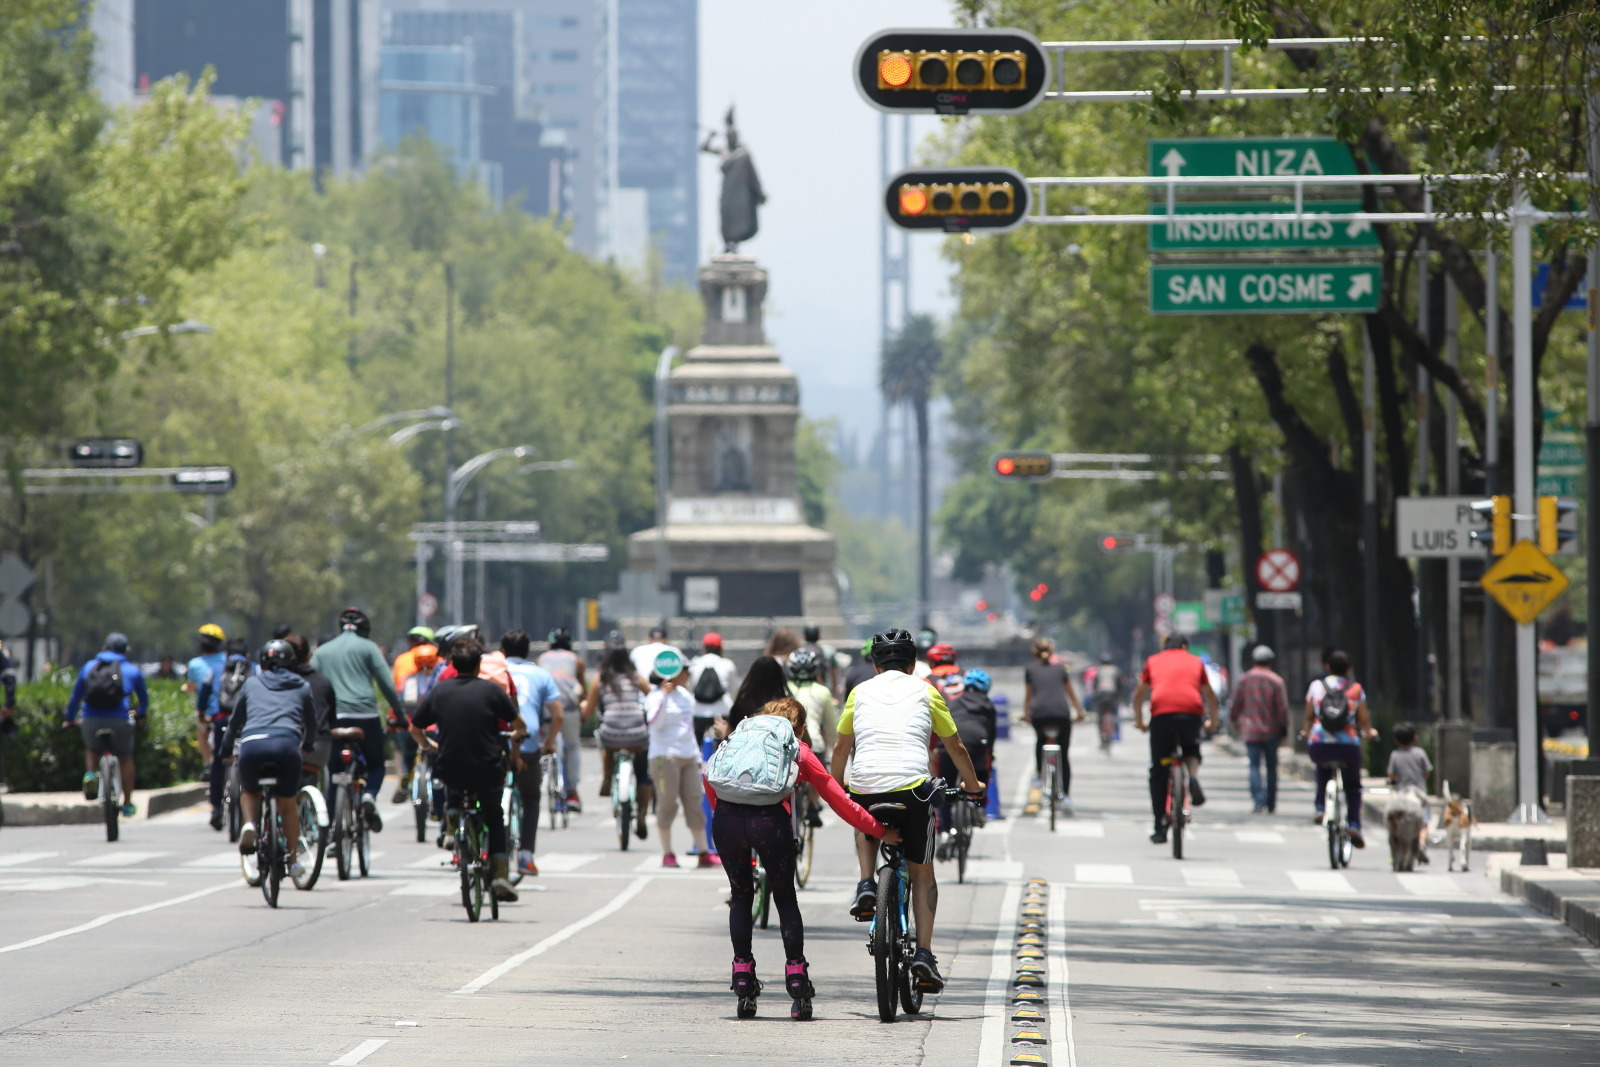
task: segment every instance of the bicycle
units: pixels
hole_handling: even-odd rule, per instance
[[[228,836],[230,844],[237,844],[242,830],[243,820],[240,798],[240,786],[236,761],[230,761],[224,788],[224,803]]]
[[[293,880],[297,890],[308,891],[314,887],[320,876],[329,839],[330,822],[325,798],[319,784],[322,769],[304,764],[303,774],[314,776],[311,781],[304,781],[296,798],[300,831],[299,844],[301,853],[305,856],[304,873]]]
[[[1049,805],[1049,830],[1055,832],[1060,802],[1065,793],[1062,787],[1062,750],[1059,743],[1060,731],[1059,725],[1036,724],[1036,729],[1042,733],[1045,739],[1042,751],[1043,765],[1041,774],[1043,794]]]
[[[1330,868],[1334,870],[1349,866],[1353,856],[1353,846],[1342,779],[1343,765],[1337,762],[1327,762],[1320,766],[1332,773],[1324,788],[1324,821],[1327,837]]]
[[[1118,715],[1117,709],[1114,703],[1107,703],[1100,706],[1098,718],[1100,749],[1105,755],[1110,756],[1115,738]]]
[[[417,843],[425,843],[427,839],[427,825],[433,805],[433,794],[434,784],[432,776],[433,754],[419,748],[414,762],[409,788],[409,798],[414,814]]]
[[[540,756],[541,777],[545,803],[549,814],[550,830],[559,828],[566,828],[569,824],[569,818],[564,787],[565,775],[564,759],[558,752]]]
[[[636,802],[636,772],[633,765],[634,753],[627,749],[619,749],[614,752],[615,763],[611,797],[620,850],[628,851],[630,843]]]
[[[521,794],[516,785],[515,776],[508,761],[502,795],[501,804],[506,832],[506,854],[511,859],[509,879],[513,885],[519,884],[524,876],[516,862],[520,849],[525,814]],[[511,733],[502,732],[502,737],[511,738]]]
[[[1183,841],[1185,828],[1191,820],[1190,795],[1190,774],[1179,747],[1173,754],[1161,759],[1161,764],[1169,768],[1164,814],[1174,859],[1183,859]]]
[[[770,876],[758,855],[752,851],[751,861],[754,873],[755,898],[753,912],[755,921],[761,929],[766,930],[769,925],[771,910],[771,885]]]
[[[821,806],[810,786],[803,783],[794,791],[791,804],[796,847],[795,875],[798,888],[805,888],[809,879],[815,855],[815,832],[820,820]]]
[[[281,882],[288,869],[288,843],[273,792],[278,780],[275,775],[259,777],[261,793],[261,818],[254,857],[256,881],[250,884],[259,886],[269,907],[277,908]],[[263,769],[276,772],[276,767],[269,764]],[[246,868],[246,881],[250,883],[250,872]],[[302,823],[302,843],[305,831]]]
[[[964,883],[969,853],[974,827],[973,812],[967,804],[959,803],[946,805],[944,817],[949,822],[940,848],[943,854],[941,858],[954,859],[957,865],[958,883]]]
[[[102,806],[107,842],[116,842],[119,837],[119,818],[123,801],[123,793],[120,775],[120,763],[112,748],[115,738],[114,732],[108,728],[96,731],[94,746],[98,754],[97,775],[97,801]]]
[[[365,735],[362,727],[339,727],[332,731],[333,740],[349,743],[337,752],[344,769],[330,774],[330,782],[333,790],[335,812],[330,833],[330,844],[334,851],[338,880],[349,880],[354,867],[358,865],[361,877],[368,877],[370,869],[370,829],[360,810],[360,801],[367,773],[364,757],[356,745]]]
[[[488,829],[483,818],[481,801],[476,795],[465,796],[452,790],[448,794],[446,818],[451,820],[456,829],[453,859],[460,877],[462,900],[470,923],[480,922],[484,897],[489,898],[492,919],[498,920],[499,902],[492,889],[493,871],[488,852]]]

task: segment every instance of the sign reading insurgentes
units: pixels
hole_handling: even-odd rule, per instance
[[[1377,311],[1381,268],[1378,264],[1305,263],[1301,264],[1152,264],[1150,268],[1150,311],[1155,314],[1267,314],[1355,312],[1368,313]]]
[[[1295,212],[1292,202],[1176,202],[1171,222],[1147,227],[1151,252],[1248,250],[1341,249],[1375,249],[1380,245],[1369,221],[1341,221],[1336,216],[1361,211],[1360,201],[1314,201],[1303,204],[1304,213],[1318,217],[1301,220],[1219,221],[1207,216],[1289,214]],[[1164,201],[1151,204],[1151,214],[1167,214]]]

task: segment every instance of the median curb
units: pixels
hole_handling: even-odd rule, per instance
[[[1518,867],[1501,870],[1501,891],[1520,899],[1535,909],[1564,923],[1594,945],[1600,946],[1600,869],[1536,869]]]
[[[103,817],[98,802],[84,801],[79,793],[13,793],[0,796],[5,824],[13,827],[88,824],[99,823]],[[151,818],[190,806],[205,799],[208,791],[207,783],[187,783],[181,785],[152,790],[134,789],[134,800],[139,804],[144,818]]]

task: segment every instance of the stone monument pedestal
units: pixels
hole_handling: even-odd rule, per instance
[[[706,314],[702,340],[670,374],[666,408],[670,454],[665,528],[643,529],[629,538],[629,573],[655,576],[662,552],[666,554],[668,582],[678,601],[678,615],[668,623],[672,641],[685,641],[710,630],[723,634],[726,649],[746,661],[776,626],[819,625],[826,640],[840,641],[845,633],[835,573],[836,546],[833,534],[805,524],[795,471],[795,433],[800,415],[798,380],[765,339],[761,316],[768,276],[750,255],[718,255],[698,273]],[[619,620],[630,640],[639,638],[661,619],[639,616]]]

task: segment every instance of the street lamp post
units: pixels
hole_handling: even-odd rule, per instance
[[[454,534],[459,499],[472,478],[482,469],[496,460],[508,456],[524,458],[533,454],[535,450],[532,446],[520,445],[491,450],[473,457],[450,471],[446,486],[445,505],[447,577],[446,588],[446,606],[452,621],[461,622],[463,607],[463,585],[462,560]]]
[[[666,533],[667,517],[667,498],[669,482],[669,449],[667,407],[668,382],[672,362],[679,352],[677,346],[669,345],[660,353],[655,378],[655,424],[654,429],[657,511],[656,585],[659,603],[664,605],[666,595],[670,588],[670,571]],[[661,622],[666,624],[665,611],[663,607]]]

